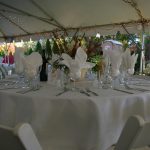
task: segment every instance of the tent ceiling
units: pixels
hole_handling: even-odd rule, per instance
[[[104,28],[104,24],[105,25],[117,23],[126,22],[136,21],[140,19],[140,18],[135,9],[128,4],[121,0],[63,0],[0,0],[0,37],[18,37],[25,35],[30,35],[35,34],[35,36],[39,36],[41,32],[46,35],[47,32],[57,29],[70,28],[75,28],[88,27],[92,26],[95,32],[99,31],[107,34],[109,31],[112,32],[117,30],[117,28],[113,26]],[[150,8],[150,1],[146,0],[133,0],[139,4],[137,6],[141,12],[143,17],[148,20],[150,19],[149,6]],[[132,32],[138,32],[135,25],[131,27],[131,23],[127,28]],[[93,26],[99,27],[97,26],[103,26],[103,27],[97,29]],[[121,28],[119,25],[118,29],[121,30]],[[132,0],[128,0],[129,1],[134,1]]]

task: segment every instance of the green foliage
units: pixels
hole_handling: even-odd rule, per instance
[[[39,52],[42,56],[42,47],[40,42],[38,41],[35,48],[35,52]]]
[[[65,52],[64,48],[62,44],[59,44],[59,50],[60,54],[61,54]]]
[[[124,49],[126,49],[129,45],[130,38],[129,35],[125,34],[121,34],[119,31],[116,33],[115,40],[122,42],[123,44]]]
[[[137,38],[139,37],[135,34],[129,34],[131,35],[127,34],[121,34],[119,30],[116,34],[115,39],[116,40],[122,42],[123,44],[124,49],[127,49],[125,48],[129,47],[129,43],[133,43],[133,41],[136,42],[136,38]]]
[[[71,42],[71,38],[66,39],[68,38],[66,38],[64,41],[64,48],[65,48],[64,52],[69,53],[69,49],[67,45],[68,45],[68,42]],[[67,40],[68,40],[68,41],[67,42]]]
[[[89,61],[96,64],[100,62],[99,61],[104,57],[99,55],[95,55],[91,57],[88,59]]]
[[[149,63],[150,57],[150,36],[147,36],[144,41],[145,47],[145,57],[146,63]]]
[[[106,35],[104,39],[107,40],[112,39],[111,35]]]
[[[94,55],[90,57],[89,56],[88,61],[94,63],[96,65],[91,69],[96,72],[97,70],[98,72],[98,66],[99,62],[103,59],[103,56],[99,55]]]
[[[137,63],[135,65],[135,73],[140,72],[140,67],[141,55],[141,50],[138,50],[136,53],[138,54]]]
[[[37,42],[33,41],[29,40],[31,41],[27,41],[23,43],[23,47],[28,51],[30,49],[32,49],[34,52],[35,47]]]
[[[116,35],[115,39],[119,41],[124,41],[124,40],[128,41],[128,35],[124,34],[121,34],[119,30],[116,34]]]
[[[25,55],[29,55],[33,52],[32,48],[27,49],[24,53]]]
[[[0,57],[6,56],[5,55],[5,53],[2,49],[0,52]]]
[[[46,42],[45,54],[48,60],[52,58],[52,53],[51,44],[48,38]]]
[[[102,43],[100,42],[104,41],[104,39],[102,35],[100,38],[99,38],[95,36],[93,36],[92,35],[91,40],[97,43]]]
[[[145,46],[149,44],[150,44],[150,36],[147,36],[144,41]]]
[[[56,54],[60,55],[60,50],[58,45],[56,41],[56,39],[52,39],[53,41],[53,49],[52,49],[54,54]]]

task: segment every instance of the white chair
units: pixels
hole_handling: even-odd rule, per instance
[[[24,124],[17,125],[14,129],[12,128],[7,127],[3,126],[0,126],[0,150],[42,150],[42,149],[33,131],[31,127],[28,123],[22,123]]]
[[[114,146],[109,149],[120,150],[129,150],[133,149],[142,150],[150,150],[150,148],[148,147],[150,144],[150,122],[145,122],[142,117],[136,115],[129,117],[129,118],[126,123],[123,129],[118,141],[115,146]]]

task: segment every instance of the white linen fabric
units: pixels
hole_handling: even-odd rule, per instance
[[[44,84],[44,86],[38,91],[30,92],[26,94],[22,94],[16,93],[16,89],[4,91],[0,90],[0,124],[6,125],[12,127],[21,122],[26,122],[30,123],[36,134],[43,148],[43,149],[64,150],[104,150],[111,146],[112,144],[116,143],[123,127],[128,117],[132,115],[139,115],[143,116],[145,120],[150,120],[150,93],[140,93],[128,95],[125,93],[120,92],[110,89],[92,89],[100,94],[97,96],[87,96],[77,92],[67,92],[59,96],[54,96],[60,92],[57,88],[48,84]]]
[[[37,52],[34,52],[30,55],[25,57],[24,62],[23,60],[25,70],[24,71],[27,78],[33,78],[36,74],[37,76],[37,73],[40,65],[41,67],[42,63],[42,59],[41,55]]]
[[[112,76],[114,76],[114,77],[119,75],[120,73],[120,71],[119,71],[122,60],[123,48],[123,44],[117,41],[113,40],[106,40],[102,45],[103,54],[106,61],[106,65],[106,66],[111,64],[112,72]],[[111,62],[107,62],[108,60]]]
[[[130,50],[131,49],[125,49],[127,50],[123,53],[122,58],[121,70],[122,69],[124,71],[128,72],[130,74],[134,74],[134,68],[137,61],[138,55],[139,54],[135,54],[131,55]]]

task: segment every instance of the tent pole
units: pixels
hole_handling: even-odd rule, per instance
[[[145,56],[144,52],[145,54],[144,48],[145,50],[145,32],[144,23],[142,23],[142,31],[141,35],[142,39],[141,38],[142,47],[140,61],[140,74],[142,74],[144,69],[145,69]]]
[[[142,47],[140,61],[140,74],[142,74],[144,69],[145,69],[145,53],[144,55],[145,51],[144,53],[145,45],[145,35],[143,31],[142,34],[142,41],[141,39]]]

